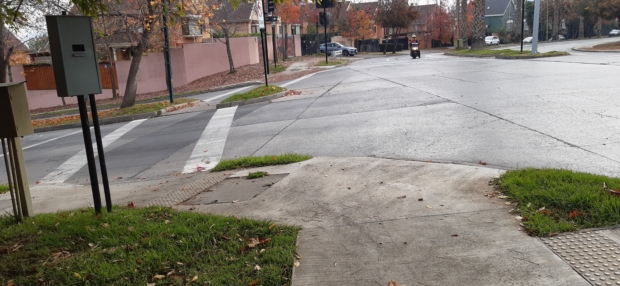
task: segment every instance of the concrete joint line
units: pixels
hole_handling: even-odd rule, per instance
[[[227,176],[222,172],[218,172],[216,173],[209,173],[202,178],[185,185],[178,189],[162,197],[156,199],[146,204],[146,206],[158,206],[171,207],[181,203],[190,199],[201,193],[225,180]]]

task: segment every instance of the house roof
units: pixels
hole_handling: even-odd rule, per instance
[[[508,5],[512,3],[512,1],[510,0],[486,0],[486,6],[487,8],[485,14],[487,16],[491,16],[504,15],[504,14],[507,9]]]
[[[335,2],[333,8],[331,8],[332,20],[332,22],[336,22],[333,20],[344,20],[346,21],[348,17],[348,10],[351,3],[350,1],[345,1],[341,2]]]
[[[378,2],[365,2],[361,3],[353,3],[351,4],[354,8],[359,9],[365,10],[371,12],[375,12],[378,6]]]
[[[228,1],[223,1],[223,7],[215,11],[214,12],[213,20],[218,21],[225,19],[228,13],[228,17],[227,21],[234,22],[251,22],[251,18],[253,11],[254,7],[254,3],[248,3],[240,2],[237,9],[233,9],[232,3]]]
[[[419,14],[418,15],[418,19],[414,22],[417,23],[426,23],[428,19],[433,13],[437,9],[438,5],[436,4],[430,4],[426,5],[419,5],[413,6],[415,10],[417,10]]]

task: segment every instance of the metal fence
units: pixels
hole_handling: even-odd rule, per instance
[[[302,55],[309,55],[318,54],[320,45],[325,42],[325,34],[322,33],[318,34],[301,34],[301,45]],[[328,33],[327,36],[328,41],[331,41],[331,38],[335,35],[332,33]]]

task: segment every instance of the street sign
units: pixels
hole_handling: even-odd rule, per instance
[[[258,17],[259,28],[261,29],[265,29],[265,23],[264,14],[263,1],[261,0],[257,0],[256,2],[256,6],[255,6]]]
[[[265,22],[276,22],[278,21],[278,17],[276,16],[265,16],[264,18]]]

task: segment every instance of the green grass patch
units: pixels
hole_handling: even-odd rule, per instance
[[[578,229],[611,226],[620,224],[620,197],[613,194],[614,190],[620,190],[620,179],[556,169],[526,169],[507,172],[495,181],[496,188],[506,195],[511,200],[518,202],[516,210],[523,218],[523,223],[530,234],[536,236],[545,236],[567,231],[573,231]]]
[[[325,61],[321,61],[317,63],[317,66],[335,66],[343,64],[345,62],[342,60],[328,60],[328,61],[326,65]]]
[[[222,103],[238,101],[245,101],[250,99],[257,98],[274,94],[275,94],[283,91],[287,89],[280,87],[271,85],[269,86],[264,86],[258,87],[247,92],[239,94],[236,94],[222,101]]]
[[[0,194],[3,194],[9,191],[9,189],[8,185],[6,185],[0,184]]]
[[[564,52],[553,51],[545,53],[539,53],[533,56],[530,51],[525,50],[521,52],[517,50],[505,49],[499,50],[495,49],[491,49],[471,50],[468,49],[466,50],[451,51],[447,53],[458,55],[467,55],[489,57],[495,57],[497,56],[518,58],[523,57],[548,57],[557,56],[570,55],[568,53]]]
[[[248,179],[254,179],[263,177],[267,175],[269,173],[261,171],[256,171],[258,172],[252,172],[248,174]]]
[[[276,156],[274,155],[270,155],[259,157],[244,157],[228,160],[223,160],[211,171],[220,171],[236,169],[276,165],[289,164],[303,161],[308,160],[312,158],[312,156],[295,154],[284,154]]]
[[[269,70],[270,74],[275,74],[286,70],[287,68],[286,66],[280,65],[275,65],[277,66],[273,67],[270,66]]]
[[[141,209],[129,209],[116,207],[113,212],[95,216],[91,208],[50,214],[43,214],[28,218],[21,224],[14,223],[7,219],[0,220],[0,285],[146,285],[151,282],[157,285],[276,285],[290,284],[291,273],[294,261],[296,238],[299,229],[294,227],[274,225],[269,222],[177,211],[169,208],[152,207]]]

